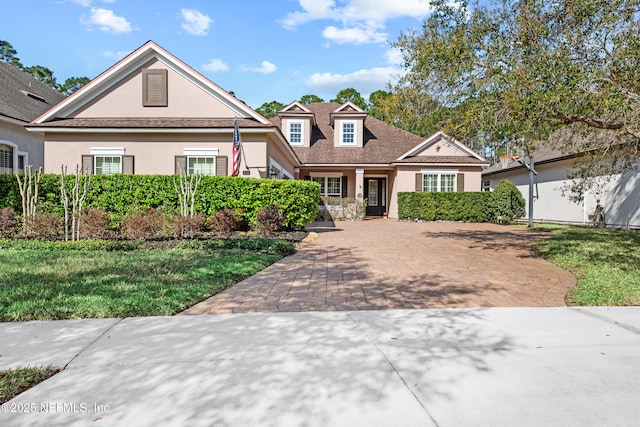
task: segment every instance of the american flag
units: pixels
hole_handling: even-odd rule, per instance
[[[241,154],[241,148],[240,135],[237,123],[237,118],[234,122],[233,141],[233,161],[232,176],[238,176],[240,172]]]

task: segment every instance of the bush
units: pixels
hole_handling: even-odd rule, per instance
[[[366,211],[366,200],[346,197],[321,197],[321,201],[316,219],[320,221],[325,220],[341,221],[348,220],[361,220],[364,218]]]
[[[8,238],[13,237],[17,233],[18,225],[16,218],[14,209],[9,207],[0,210],[0,238]]]
[[[272,204],[277,204],[284,215],[287,227],[303,226],[314,221],[318,209],[319,195],[319,185],[313,181],[283,180],[213,176],[203,176],[196,195],[195,210],[209,217],[224,209],[242,209],[244,220],[254,224],[258,210]],[[105,208],[115,223],[120,224],[131,209],[144,210],[150,208],[172,211],[178,208],[178,197],[174,188],[174,176],[152,175],[93,175],[84,207]],[[16,178],[11,175],[0,175],[0,207],[12,207],[17,213],[21,208],[21,200]],[[47,201],[57,206],[56,213],[62,213],[60,198],[60,175],[44,174],[41,178],[39,193],[39,203]]]
[[[122,235],[126,238],[136,240],[142,240],[154,238],[162,231],[164,223],[163,213],[153,208],[150,208],[144,211],[137,210],[131,212],[125,216],[122,226]]]
[[[409,193],[401,192],[398,196],[398,205],[399,219],[431,221],[439,220],[450,221],[481,222],[491,221],[489,206],[493,195],[489,192],[421,192]]]
[[[116,233],[111,227],[111,218],[104,208],[89,208],[84,210],[83,209],[80,225],[80,237],[86,239],[109,239],[115,237]]]
[[[223,209],[208,219],[208,224],[213,234],[217,237],[226,239],[230,237],[233,233],[235,231],[241,230],[246,224],[242,217],[242,210]]]
[[[258,234],[264,236],[272,236],[283,229],[285,224],[285,217],[281,212],[279,206],[273,204],[261,209],[257,212],[255,229]]]
[[[202,213],[198,213],[192,217],[179,214],[172,217],[170,220],[171,229],[174,237],[189,239],[195,238],[198,234],[204,230],[205,226],[205,221]]]
[[[36,213],[35,216],[27,221],[26,237],[31,237],[46,240],[54,240],[58,239],[64,235],[64,219],[54,214],[46,213]]]
[[[492,193],[492,200],[490,206],[491,216],[490,221],[510,223],[515,219],[522,218],[525,214],[525,200],[520,192],[514,184],[507,180],[503,180],[497,185]]]

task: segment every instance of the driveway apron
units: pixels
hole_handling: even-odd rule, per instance
[[[180,314],[210,314],[268,312],[363,310],[482,307],[564,306],[565,295],[576,283],[575,276],[536,256],[531,248],[536,241],[550,235],[524,228],[491,224],[420,222],[401,222],[389,219],[377,219],[357,222],[317,223],[307,226],[308,230],[317,233],[317,238],[289,256],[218,294],[190,308]]]

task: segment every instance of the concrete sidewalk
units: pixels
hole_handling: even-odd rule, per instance
[[[636,426],[640,416],[640,307],[598,308],[492,308],[248,314],[12,323],[0,323],[0,369],[24,365],[55,364],[66,369],[4,405],[0,420],[2,426],[159,426],[257,425],[262,426],[541,426]]]

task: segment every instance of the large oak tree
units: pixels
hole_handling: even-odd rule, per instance
[[[394,113],[389,120],[416,130],[424,129],[433,130],[434,124],[466,142],[480,142],[495,148],[524,144],[525,151],[545,140],[565,152],[587,152],[576,176],[587,179],[594,175],[627,171],[637,161],[640,146],[640,0],[490,0],[478,3],[435,0],[433,12],[420,29],[403,33],[393,45],[402,51],[406,70],[389,99]]]

